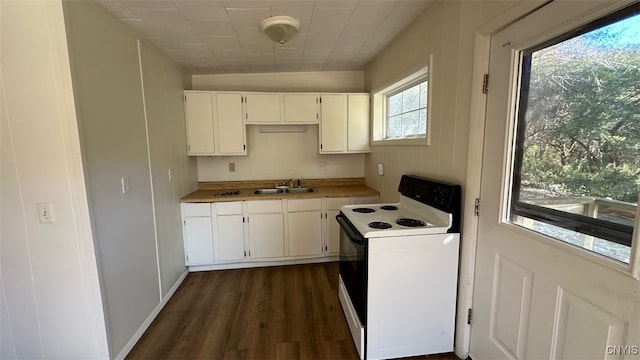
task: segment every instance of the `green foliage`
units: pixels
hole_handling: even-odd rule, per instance
[[[640,46],[635,44],[611,45],[611,34],[581,36],[535,52],[531,56],[531,69],[528,107],[526,112],[525,149],[523,161],[523,186],[545,189],[552,187],[570,195],[581,195],[611,198],[632,203],[637,202],[640,171]]]

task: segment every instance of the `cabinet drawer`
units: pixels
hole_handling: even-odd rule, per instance
[[[321,210],[321,198],[315,199],[296,199],[288,200],[288,212],[306,211]]]
[[[182,203],[182,216],[185,217],[210,216],[211,216],[211,203]]]
[[[344,205],[349,205],[350,201],[350,198],[346,197],[337,197],[335,198],[327,198],[326,201],[326,209],[329,210],[338,210]]]
[[[242,214],[242,202],[237,201],[235,202],[219,202],[215,204],[216,214],[219,215],[227,215]]]
[[[260,201],[247,201],[247,209],[248,213],[267,213],[282,212],[282,200],[262,200]]]

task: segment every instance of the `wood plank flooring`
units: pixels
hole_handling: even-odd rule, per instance
[[[127,359],[358,359],[337,295],[338,263],[314,264],[190,273],[174,295],[130,353]],[[428,359],[457,359],[453,354]]]

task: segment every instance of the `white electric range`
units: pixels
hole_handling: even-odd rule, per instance
[[[397,204],[344,205],[336,218],[341,227],[340,246],[340,274],[339,297],[355,344],[361,359],[374,359],[393,358],[449,352],[453,351],[458,265],[461,190],[459,186],[413,176],[404,175],[399,186],[400,198]]]

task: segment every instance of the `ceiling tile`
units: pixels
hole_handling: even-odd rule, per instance
[[[126,6],[130,8],[143,9],[176,9],[174,1],[166,0],[155,0],[151,1],[147,0],[119,0]]]
[[[355,8],[358,2],[357,0],[316,0],[315,5],[315,10],[320,9],[349,9],[351,10]],[[374,2],[377,0],[368,0]]]
[[[272,72],[277,71],[317,71],[347,69],[361,69],[423,11],[428,11],[431,0],[174,0],[91,0],[98,3],[132,29],[143,39],[158,48],[181,65],[187,71],[194,73]],[[301,23],[299,34],[287,44],[281,45],[273,42],[261,31],[259,24],[263,19],[275,15],[287,15],[297,17]]]
[[[260,9],[268,9],[270,8],[269,4],[269,0],[223,0],[225,7],[227,11],[231,10],[240,9],[253,9],[251,10]]]
[[[229,21],[193,21],[191,23],[195,31],[201,36],[235,36],[235,33],[231,24]]]
[[[181,0],[175,2],[178,8],[189,21],[209,21],[228,20],[227,14],[222,1],[218,0],[211,0],[207,1],[197,0]]]
[[[310,18],[313,12],[314,6],[314,0],[271,0],[271,16],[282,15],[286,15],[298,18],[298,19],[302,17]]]
[[[204,37],[203,40],[207,47],[214,51],[217,49],[242,49],[238,41],[235,36],[219,36],[213,37]]]
[[[155,28],[164,32],[175,30],[183,30],[192,28],[191,24],[186,20],[180,11],[176,9],[172,10],[162,10],[143,8],[145,9],[131,9],[144,22],[152,28]]]
[[[176,31],[164,33],[163,35],[167,40],[169,42],[176,44],[190,45],[197,44],[203,44],[203,42],[194,30],[183,30],[179,31]]]

